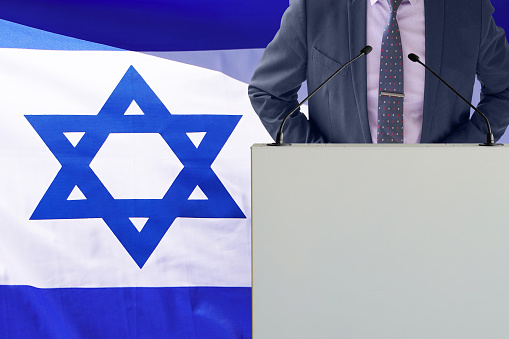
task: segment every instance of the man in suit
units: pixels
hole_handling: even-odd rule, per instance
[[[280,29],[271,43],[267,47],[249,87],[249,96],[253,106],[267,130],[274,139],[283,117],[298,104],[297,93],[302,83],[306,81],[310,93],[343,64],[355,57],[366,44],[373,45],[373,52],[347,67],[309,100],[309,120],[300,112],[295,113],[285,122],[285,142],[302,143],[320,142],[333,143],[377,143],[380,55],[382,35],[391,7],[390,0],[290,0],[290,5],[283,17]],[[509,46],[503,30],[496,26],[492,16],[493,8],[489,0],[402,0],[397,13],[403,50],[404,84],[403,122],[405,143],[477,143],[485,141],[487,129],[484,120],[476,113],[470,119],[470,108],[450,90],[420,65],[408,60],[407,55],[413,52],[467,98],[472,98],[476,75],[482,86],[479,109],[489,118],[496,141],[501,137],[509,124]]]

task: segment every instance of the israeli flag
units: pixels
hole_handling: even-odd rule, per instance
[[[250,145],[271,140],[251,107],[247,94],[247,84],[264,48],[275,33],[287,2],[252,3],[197,1],[54,1],[43,2],[24,0],[14,2],[0,1],[0,93],[0,200],[0,338],[251,338]]]
[[[251,338],[250,177],[250,145],[271,141],[252,109],[247,98],[247,85],[266,45],[276,33],[288,0],[234,1],[188,0],[50,0],[0,0],[0,338],[127,338],[230,339]],[[509,10],[506,0],[492,0],[498,25],[509,30]]]

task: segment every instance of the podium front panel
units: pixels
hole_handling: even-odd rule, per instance
[[[282,147],[254,145],[252,149],[252,207],[253,339],[308,338],[406,338],[507,338],[509,332],[509,147],[484,147],[468,145],[296,145]]]

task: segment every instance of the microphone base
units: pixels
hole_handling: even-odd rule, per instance
[[[273,143],[265,144],[268,146],[291,146],[291,143],[278,143],[277,142]]]
[[[506,144],[496,143],[481,143],[483,144],[479,144],[479,146],[503,146]]]

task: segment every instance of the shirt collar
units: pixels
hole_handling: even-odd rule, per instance
[[[413,7],[419,3],[419,0],[402,0],[402,2],[405,2],[406,1],[411,3]],[[381,1],[387,1],[385,0],[369,0],[371,5],[374,5],[376,2]]]

